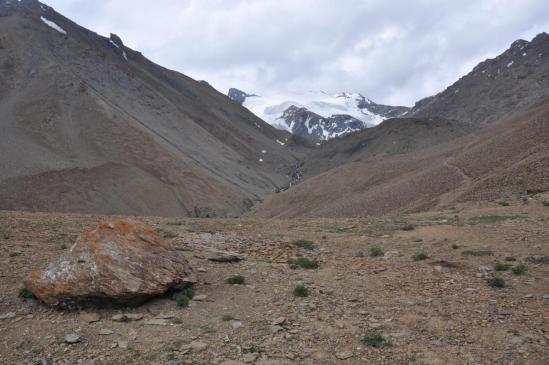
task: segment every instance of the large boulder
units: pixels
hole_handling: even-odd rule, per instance
[[[46,270],[33,272],[24,282],[24,286],[44,302],[51,305],[68,307],[76,305],[108,305],[113,304],[136,305],[154,296],[160,295],[170,290],[180,289],[193,284],[195,280],[186,258],[148,225],[117,220],[115,223],[103,224],[95,229],[85,231],[78,239],[71,249],[54,262],[50,264]]]

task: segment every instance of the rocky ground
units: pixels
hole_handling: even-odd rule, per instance
[[[178,307],[170,294],[135,308],[91,308],[64,312],[18,296],[22,281],[31,271],[42,268],[68,248],[83,230],[114,219],[104,216],[0,212],[0,363],[5,364],[429,364],[549,364],[549,208],[536,199],[524,202],[460,206],[444,211],[376,219],[239,220],[136,218],[160,230],[178,249],[185,251],[198,279],[195,296],[188,307]],[[239,252],[245,259],[234,263],[210,262],[204,252],[205,247]],[[291,268],[287,261],[301,256],[318,261],[318,269]],[[240,274],[246,279],[243,285],[230,285],[225,279]],[[296,297],[292,292],[299,283],[308,288],[308,296]],[[490,287],[488,279],[502,277],[505,287]],[[518,276],[511,271],[522,263],[527,270]],[[422,252],[429,258],[415,261],[412,257]],[[371,256],[374,245],[384,252],[377,256]],[[313,247],[306,241],[296,245],[295,240],[311,240]]]

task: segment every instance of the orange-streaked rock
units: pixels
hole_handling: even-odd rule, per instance
[[[35,294],[39,299],[50,305],[65,306],[93,304],[98,305],[120,304],[133,305],[139,304],[145,300],[162,294],[169,290],[182,288],[193,284],[195,280],[188,262],[182,253],[170,245],[152,228],[144,224],[127,222],[119,220],[114,223],[104,224],[93,230],[86,230],[78,239],[71,249],[42,271],[33,272],[24,282],[25,287]]]

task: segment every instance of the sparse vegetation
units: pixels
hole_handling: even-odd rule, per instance
[[[3,230],[5,231],[2,231],[2,236],[4,240],[9,240],[11,237],[11,231],[7,230]]]
[[[412,259],[415,261],[420,261],[428,259],[430,257],[424,252],[418,252],[412,256]]]
[[[526,260],[528,263],[535,264],[549,264],[549,256],[529,256],[531,257],[527,257]]]
[[[245,283],[245,277],[241,275],[236,275],[227,279],[226,281],[228,284],[237,285],[241,285]]]
[[[503,278],[499,277],[493,277],[488,280],[488,285],[495,288],[501,288],[505,287],[505,281]]]
[[[357,257],[365,257],[365,255],[363,251],[358,251],[357,253]]]
[[[411,231],[415,229],[416,227],[415,225],[411,224],[407,224],[403,226],[400,229],[404,231]]]
[[[468,221],[469,224],[473,225],[481,223],[495,223],[504,221],[525,218],[522,216],[504,216],[491,215],[487,216],[479,216],[470,218]]]
[[[124,314],[121,316],[119,321],[122,322],[127,322],[129,321],[129,317],[126,315]]]
[[[178,234],[175,233],[170,231],[162,231],[162,236],[165,238],[169,239],[178,237]]]
[[[192,287],[186,287],[188,288],[184,288],[180,293],[181,295],[185,295],[186,296],[190,299],[193,299],[195,295],[195,289]]]
[[[60,247],[62,250],[66,250],[68,247],[66,243],[62,243],[60,246]]]
[[[305,285],[301,284],[300,284],[294,287],[293,294],[295,297],[307,297],[309,294],[309,290]]]
[[[9,255],[9,257],[17,257],[22,255],[22,253],[17,251],[13,252],[12,251]]]
[[[505,201],[501,201],[497,203],[502,206],[506,206],[504,207],[511,205],[507,202]]]
[[[494,253],[490,250],[466,250],[461,253],[465,256],[492,256],[493,254]]]
[[[520,275],[524,274],[527,270],[527,266],[524,264],[520,264],[512,268],[512,273],[517,276]]]
[[[362,342],[366,345],[371,347],[378,348],[389,346],[390,346],[390,342],[385,339],[382,335],[376,332],[370,332],[364,336],[362,340]]]
[[[186,308],[189,304],[191,299],[184,294],[179,294],[176,298],[176,303],[178,307]]]
[[[423,242],[423,239],[416,239],[412,242],[419,243]]]
[[[460,246],[456,244],[452,244],[451,248],[455,250],[459,249]]]
[[[299,239],[301,240],[296,240],[292,242],[292,244],[304,249],[309,250],[314,250],[315,246],[314,242],[309,240]]]
[[[31,291],[24,287],[23,287],[21,288],[20,289],[18,295],[20,298],[27,299],[36,299],[36,297]]]
[[[288,263],[291,269],[303,268],[306,269],[316,269],[320,266],[319,265],[318,261],[314,260],[310,260],[307,258],[303,257],[299,257],[296,259],[290,259],[289,258]]]
[[[543,206],[548,207],[549,207],[549,200],[546,200],[542,202]]]
[[[496,271],[506,271],[510,269],[512,265],[510,264],[500,263],[496,263],[494,267]]]
[[[223,315],[221,319],[222,319],[222,321],[226,322],[234,320],[234,317],[230,315],[229,315],[225,314],[227,315]]]
[[[515,258],[517,257],[511,256],[507,256],[506,258],[505,256],[505,261],[506,261],[510,262],[518,260]]]
[[[378,246],[374,246],[370,248],[370,255],[371,257],[375,257],[382,256],[383,254],[383,250]]]

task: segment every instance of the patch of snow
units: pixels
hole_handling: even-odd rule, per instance
[[[122,55],[125,60],[128,61],[128,59],[127,55],[125,51],[123,51]]]
[[[285,143],[280,141],[280,140],[277,139],[276,142],[282,146],[286,145],[285,144]]]
[[[507,66],[508,68],[512,66],[514,62],[515,61],[512,61],[508,63]]]
[[[109,40],[110,43],[117,48],[119,48],[121,47],[112,40]]]
[[[261,153],[264,154],[268,152],[266,150],[262,150]]]
[[[263,162],[263,159],[261,158],[260,157],[259,162]]]
[[[526,51],[525,53],[522,54],[523,57],[527,55]]]
[[[54,29],[60,33],[66,35],[67,33],[66,31],[55,23],[49,20],[42,16],[40,18],[45,24]]]

